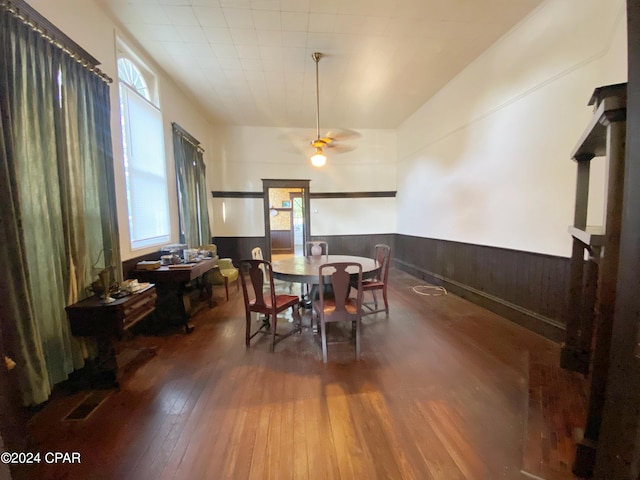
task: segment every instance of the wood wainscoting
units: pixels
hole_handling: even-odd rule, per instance
[[[556,342],[563,342],[568,304],[568,291],[570,267],[568,258],[420,237],[397,235],[395,241],[395,266],[417,277],[445,287],[448,291],[490,310]]]

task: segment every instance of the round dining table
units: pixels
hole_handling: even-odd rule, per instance
[[[359,263],[362,267],[362,273],[363,279],[373,278],[380,272],[381,264],[373,258],[345,255],[320,255],[316,256],[295,256],[271,262],[273,278],[292,283],[296,283],[307,284],[311,286],[307,295],[301,295],[300,303],[301,307],[308,309],[312,307],[311,299],[316,299],[318,294],[319,284],[319,267],[324,264],[331,263],[352,262]],[[348,267],[347,271],[353,275],[357,275],[357,268],[352,267]],[[312,325],[313,332],[317,334],[317,323]],[[330,281],[329,277],[325,275],[324,281],[328,283]]]
[[[346,255],[319,255],[317,256],[297,256],[274,261],[272,263],[272,272],[274,278],[293,283],[298,283],[311,284],[315,285],[319,284],[319,267],[324,264],[331,263],[354,262],[362,265],[362,271],[363,279],[373,278],[378,274],[381,268],[381,264],[374,259],[365,257]],[[351,267],[347,270],[353,274],[357,274],[357,269]]]

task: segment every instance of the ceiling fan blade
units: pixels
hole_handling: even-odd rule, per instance
[[[333,129],[326,132],[326,135],[322,138],[328,138],[334,141],[339,141],[353,139],[358,138],[362,135],[358,132],[353,130],[345,129]]]
[[[334,144],[328,144],[325,148],[333,154],[339,154],[349,152],[355,150],[356,147],[349,145],[332,143]]]

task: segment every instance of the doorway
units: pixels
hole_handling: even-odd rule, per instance
[[[280,258],[303,254],[304,244],[309,236],[310,217],[309,212],[309,180],[263,180],[265,219],[265,251],[262,256],[271,260],[275,257]]]

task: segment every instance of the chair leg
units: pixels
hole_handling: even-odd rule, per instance
[[[374,300],[374,310],[377,310],[378,308],[378,304],[377,297],[375,291],[376,290],[371,290],[372,295]]]
[[[246,348],[250,348],[250,344],[251,332],[250,334],[251,328],[251,314],[248,310],[246,313]]]
[[[298,331],[298,333],[302,333],[302,320],[299,309],[300,309],[299,304],[296,304],[296,305],[292,307],[292,316],[294,319],[296,328]]]
[[[322,346],[323,362],[327,364],[327,343],[326,330],[326,326],[325,322],[320,319],[321,332]]]
[[[277,324],[277,315],[274,310],[273,316],[272,335],[272,340],[270,350],[273,353],[275,349],[276,338]]]
[[[224,281],[226,294],[226,299],[228,302],[229,298],[228,279],[228,277],[224,277]]]
[[[356,325],[355,342],[356,355],[356,359],[359,360],[360,358],[360,338],[361,322],[359,318],[355,321]]]
[[[388,318],[389,312],[389,306],[387,296],[387,291],[385,287],[383,290],[383,298],[385,306],[385,312]]]

